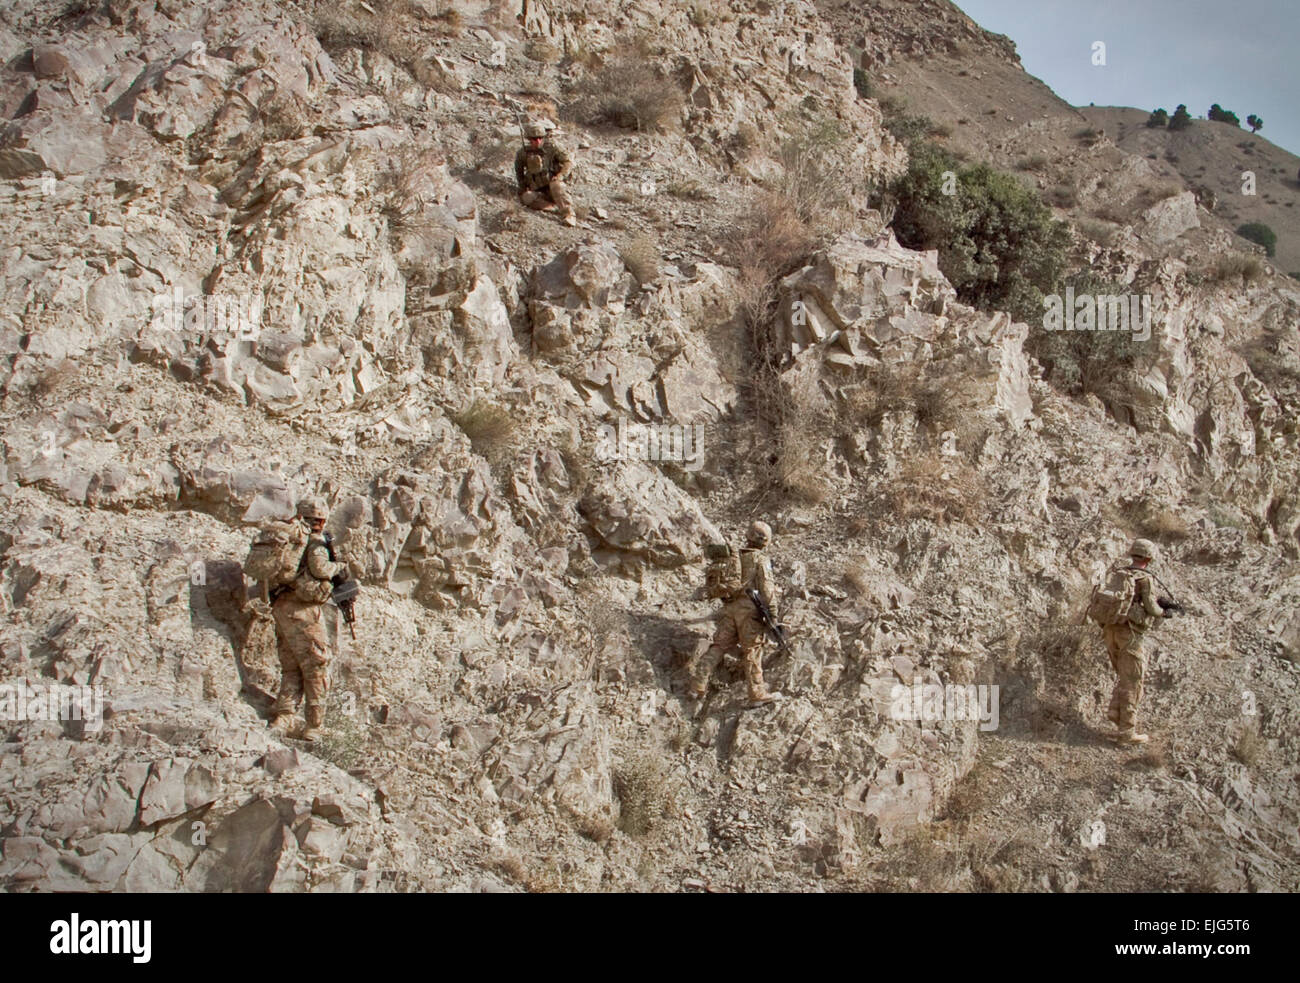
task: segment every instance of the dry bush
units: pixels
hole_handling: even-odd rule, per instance
[[[1112,225],[1098,222],[1080,221],[1077,226],[1080,233],[1083,237],[1101,246],[1111,246],[1115,240],[1118,230]]]
[[[604,844],[610,839],[616,827],[609,817],[602,814],[587,814],[568,808],[569,816],[576,831],[583,837],[599,844]]]
[[[1257,723],[1251,726],[1244,727],[1238,734],[1231,749],[1231,755],[1248,768],[1253,767],[1258,764],[1262,754],[1267,750],[1267,741],[1258,733],[1258,727]]]
[[[889,885],[899,889],[913,889],[924,892],[954,891],[962,879],[966,868],[964,853],[957,844],[941,838],[946,831],[929,824],[916,827],[908,831],[903,841],[891,850],[884,865]]]
[[[659,278],[659,253],[657,237],[642,233],[620,248],[620,256],[639,284],[651,283]]]
[[[1022,830],[1008,839],[997,839],[989,833],[978,833],[967,846],[967,856],[975,889],[981,892],[994,893],[1020,892],[1030,888],[1035,845],[1030,832]]]
[[[676,799],[668,779],[664,762],[659,758],[648,753],[639,753],[620,764],[613,774],[614,790],[620,804],[619,829],[633,837],[643,837],[657,828],[664,819],[672,818],[678,811]]]
[[[80,368],[76,360],[69,358],[63,358],[41,371],[32,384],[29,394],[38,400],[44,400],[63,388],[69,385],[78,377]]]
[[[1134,522],[1144,536],[1166,542],[1177,542],[1189,538],[1192,533],[1192,527],[1173,510],[1157,506],[1149,502],[1143,502],[1136,511]]]
[[[863,568],[863,557],[854,557],[844,562],[841,573],[842,580],[854,593],[859,598],[868,596],[872,589],[871,581]]]
[[[887,413],[911,412],[919,424],[936,434],[956,429],[961,420],[948,383],[925,381],[922,369],[917,363],[908,362],[890,366],[876,366],[864,372],[860,383],[846,390],[836,410],[841,428],[852,430],[862,427],[878,428]]]
[[[1047,157],[1041,154],[1037,154],[1022,158],[1016,165],[1016,169],[1024,171],[1037,171],[1047,166],[1049,162]]]
[[[712,196],[706,187],[693,180],[671,182],[666,188],[666,193],[678,198],[686,200],[703,201],[712,200]]]
[[[1103,138],[1104,134],[1101,130],[1091,127],[1085,127],[1074,132],[1071,136],[1081,142],[1086,146],[1093,146]]]
[[[1142,210],[1181,193],[1182,189],[1179,185],[1165,182],[1144,186],[1141,190],[1134,203],[1137,210]]]
[[[432,15],[416,0],[376,0],[369,5],[375,10],[371,14],[361,8],[343,9],[336,5],[322,5],[316,9],[312,22],[313,30],[318,40],[327,51],[336,51],[342,48],[358,47],[378,52],[402,67],[421,84],[439,91],[453,91],[454,87],[436,62],[421,60],[417,52],[424,49],[421,40],[424,24]],[[438,32],[445,35],[459,32],[460,14],[449,8],[431,17],[442,25]]]
[[[1248,284],[1259,280],[1264,274],[1264,263],[1256,256],[1234,253],[1222,257],[1209,269],[1204,272],[1205,281],[1214,285],[1223,285],[1241,280]]]
[[[1034,634],[1024,637],[1021,642],[1021,651],[1028,656],[1037,658],[1045,672],[1072,689],[1081,690],[1101,666],[1089,624],[1083,625],[1072,623],[1047,624]]]
[[[470,440],[473,450],[495,465],[503,461],[513,450],[516,428],[515,420],[509,410],[493,402],[480,398],[474,400],[468,407],[449,416]]]
[[[1058,184],[1049,189],[1046,196],[1053,205],[1063,208],[1072,208],[1079,202],[1076,190],[1072,186],[1065,184]]]
[[[1092,214],[1095,218],[1118,225],[1126,225],[1133,217],[1133,211],[1125,209],[1117,205],[1107,204],[1093,210]]]
[[[1157,769],[1165,767],[1169,764],[1169,759],[1167,753],[1163,748],[1155,747],[1149,747],[1147,751],[1137,760],[1138,764],[1146,768]]]
[[[775,433],[774,454],[765,449],[761,452],[766,459],[774,458],[775,482],[781,490],[798,502],[809,505],[820,505],[830,494],[833,482],[827,471],[827,462],[821,442],[830,435],[833,420],[812,376],[801,376],[788,386],[770,363],[762,362],[751,379],[753,403],[765,414]]]
[[[642,131],[671,130],[679,121],[685,101],[682,91],[672,79],[659,75],[651,65],[633,53],[625,52],[616,55],[573,87],[562,112],[565,117],[589,125],[610,125]]]
[[[854,538],[858,538],[874,527],[874,520],[866,514],[860,514],[848,520],[846,524],[846,529],[849,536]]]
[[[913,456],[906,461],[892,480],[886,482],[883,492],[888,506],[895,516],[903,520],[922,518],[941,524],[957,522],[975,524],[983,521],[988,511],[988,496],[986,487],[979,473],[964,459],[943,455],[935,448],[927,453]]]
[[[293,92],[277,90],[270,98],[264,100],[259,107],[259,120],[262,130],[262,142],[267,143],[296,139],[303,135],[308,126],[308,107]]]
[[[737,125],[736,131],[730,140],[730,148],[740,156],[745,156],[762,143],[762,136],[757,126],[749,122],[742,122]]]
[[[563,54],[561,49],[547,40],[539,38],[528,39],[524,46],[523,53],[528,59],[545,64],[555,64],[562,60]]]

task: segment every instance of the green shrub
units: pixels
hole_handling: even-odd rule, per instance
[[[870,89],[869,80],[866,72],[858,67],[853,70],[853,85],[858,94],[863,98],[870,98],[871,94]]]
[[[1169,122],[1168,129],[1177,131],[1184,129],[1190,126],[1192,122],[1192,118],[1188,112],[1184,104],[1179,104]]]
[[[1210,108],[1207,114],[1207,118],[1212,121],[1223,122],[1238,127],[1240,126],[1240,121],[1238,116],[1233,112],[1222,109],[1216,102]]]
[[[1114,376],[1116,370],[1131,365],[1137,348],[1133,332],[1116,330],[1048,331],[1044,326],[1043,308],[1041,304],[1037,315],[1029,320],[1030,330],[1024,348],[1044,366],[1046,380],[1057,389],[1069,395],[1076,396],[1098,391],[1106,380]],[[1069,278],[1068,285],[1073,287],[1075,296],[1124,295],[1131,289],[1127,286],[1103,280],[1085,272]]]
[[[940,267],[956,289],[961,300],[978,308],[1007,310],[1021,320],[1041,320],[1043,293],[1052,291],[1063,272],[1070,235],[1067,226],[1056,220],[1039,196],[1010,175],[998,172],[984,164],[964,167],[950,153],[930,143],[918,142],[912,147],[908,171],[890,187],[897,206],[893,227],[900,242],[910,249],[938,250]],[[953,184],[944,175],[955,176],[955,194],[943,194],[944,188]]]
[[[1276,235],[1270,227],[1262,223],[1248,223],[1239,227],[1236,231],[1239,236],[1264,247],[1267,256],[1271,257],[1275,256]]]
[[[910,147],[914,144],[927,137],[936,134],[941,128],[928,117],[921,115],[911,115],[904,113],[888,116],[885,121],[885,127],[901,142]]]
[[[1151,113],[1146,123],[1147,128],[1163,128],[1168,126],[1169,120],[1169,116],[1166,110],[1159,108]]]

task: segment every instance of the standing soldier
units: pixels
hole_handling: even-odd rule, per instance
[[[303,741],[315,741],[320,735],[324,720],[329,656],[324,626],[324,605],[330,598],[334,579],[346,573],[346,564],[332,561],[323,533],[328,511],[320,500],[306,499],[298,503],[297,515],[306,524],[309,535],[293,582],[275,589],[271,599],[282,676],[278,696],[273,708],[272,730],[284,734],[292,728],[296,712],[305,690],[306,702],[306,728],[300,736]]]
[[[724,579],[715,595],[725,600],[712,643],[693,668],[691,695],[701,701],[707,692],[709,678],[723,657],[730,651],[739,649],[745,668],[750,701],[755,704],[764,704],[780,698],[780,694],[768,692],[763,678],[762,651],[765,629],[756,606],[745,590],[756,589],[770,609],[775,610],[775,589],[770,560],[764,551],[771,541],[772,531],[768,523],[756,521],[749,527],[746,548],[740,552],[739,568],[729,581]]]
[[[542,122],[531,121],[524,125],[525,142],[515,157],[515,170],[521,203],[536,210],[546,210],[558,205],[565,225],[576,226],[577,220],[565,182],[566,176],[571,172],[573,164],[570,155],[560,146],[547,137],[547,128]]]
[[[1172,602],[1156,596],[1152,576],[1147,569],[1156,555],[1155,545],[1148,540],[1138,539],[1131,545],[1129,562],[1119,561],[1108,570],[1105,586],[1095,591],[1088,613],[1101,625],[1111,664],[1118,677],[1111,697],[1107,718],[1117,726],[1115,739],[1122,743],[1146,743],[1149,735],[1136,732],[1136,711],[1143,694],[1145,659],[1143,641],[1146,633],[1159,618],[1172,617]]]

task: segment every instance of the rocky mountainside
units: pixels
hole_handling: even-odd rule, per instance
[[[72,685],[104,693],[103,720],[5,719],[0,753],[0,883],[8,890],[365,891],[388,890],[1296,890],[1300,884],[1299,286],[1258,261],[1184,187],[1102,135],[1076,137],[1081,117],[1021,71],[1009,41],[984,32],[946,1],[845,3],[154,0],[14,1],[0,15],[0,208],[6,233],[0,260],[0,684],[24,695]],[[1043,325],[965,304],[932,253],[900,246],[883,191],[910,163],[893,119],[924,112],[938,141],[1022,175],[1073,222],[1075,260],[1150,299],[1152,334],[1078,393],[1061,390],[1030,351]],[[364,583],[354,635],[333,616],[328,736],[310,746],[265,728],[279,675],[270,617],[240,568],[256,526],[308,493],[329,500],[332,532]],[[702,598],[705,543],[738,537],[753,518],[768,519],[791,652],[769,654],[768,681],[788,698],[749,710],[740,667],[727,664],[698,714],[686,699],[686,664],[710,637],[715,604]],[[1097,630],[1078,626],[1090,584],[1138,533],[1161,542],[1160,576],[1189,610],[1155,635],[1142,712],[1152,743],[1120,750],[1104,736],[1111,674]],[[576,157],[577,228],[515,203],[512,164],[523,114],[550,116]],[[898,694],[936,685],[990,687],[985,717],[899,713]],[[695,454],[611,453],[610,433],[690,426]],[[1103,229],[1084,226],[1080,205],[1108,209]]]
[[[1199,201],[1231,231],[1250,223],[1262,223],[1273,229],[1277,237],[1275,258],[1279,269],[1292,274],[1300,272],[1300,158],[1272,144],[1264,135],[1227,124],[1198,119],[1181,132],[1146,126],[1150,111],[1113,107],[1089,107],[1079,110],[1089,122],[1105,130],[1117,146],[1130,153],[1170,164],[1180,181],[1197,192]]]

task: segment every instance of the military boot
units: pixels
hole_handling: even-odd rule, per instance
[[[1149,742],[1149,735],[1136,732],[1136,728],[1128,728],[1130,729],[1118,731],[1114,737],[1117,743],[1124,744],[1143,744]]]
[[[323,730],[324,708],[319,705],[308,705],[305,712],[307,726],[300,735],[300,739],[307,742],[315,742],[321,735]]]
[[[282,735],[286,734],[293,728],[294,722],[294,715],[290,713],[280,713],[273,718],[269,725],[270,730],[275,733]]]

